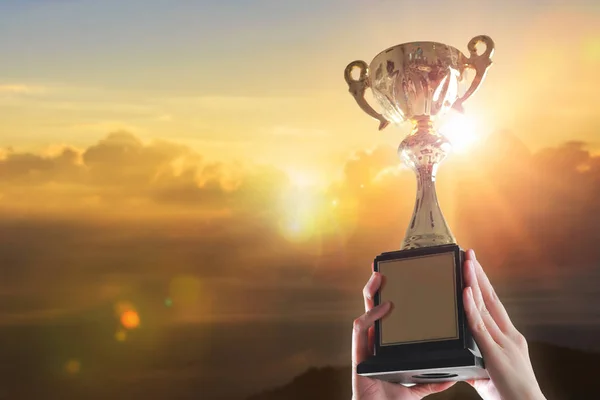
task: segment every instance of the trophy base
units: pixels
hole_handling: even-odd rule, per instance
[[[459,381],[488,378],[481,353],[470,332],[464,311],[462,296],[464,286],[462,268],[465,258],[465,252],[456,244],[442,245],[383,253],[374,259],[374,269],[383,276],[382,286],[375,295],[374,301],[376,305],[391,300],[392,308],[389,314],[375,323],[375,350],[373,356],[357,366],[357,374],[397,383],[411,383]]]
[[[373,378],[394,383],[410,384],[455,381],[463,381],[471,379],[485,379],[489,378],[482,359],[467,349],[444,354],[434,353],[425,354],[416,359],[400,359],[392,357],[373,356],[358,365],[357,373],[362,376]]]

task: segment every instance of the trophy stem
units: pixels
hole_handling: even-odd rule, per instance
[[[400,156],[404,163],[414,170],[417,180],[417,188],[416,199],[413,214],[402,245],[402,250],[456,243],[455,239],[445,220],[438,201],[435,184],[437,170],[440,164],[452,148],[448,139],[436,132],[433,128],[429,118],[424,117],[416,121],[413,131],[401,144],[399,148]]]

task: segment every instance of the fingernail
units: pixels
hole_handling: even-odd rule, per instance
[[[472,301],[473,297],[473,294],[472,287],[468,286],[470,287],[467,287],[467,295]]]
[[[476,260],[476,255],[474,250],[472,249],[470,250],[471,254],[473,260]]]

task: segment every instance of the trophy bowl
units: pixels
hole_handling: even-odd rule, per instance
[[[409,120],[415,121],[429,118],[447,112],[451,107],[462,112],[462,105],[465,100],[475,93],[486,74],[494,51],[494,43],[490,37],[483,35],[472,38],[468,45],[470,57],[465,56],[460,50],[444,44],[435,42],[415,42],[400,44],[389,48],[376,55],[369,65],[360,60],[354,61],[347,66],[344,75],[352,94],[361,108],[372,117],[380,121],[380,130],[386,127],[390,122],[399,123]],[[474,69],[476,74],[470,86],[464,94],[459,97],[459,84],[465,82],[466,69]],[[365,100],[364,94],[367,87],[371,88],[375,100],[381,108],[382,114],[375,111]],[[481,42],[487,46],[481,55],[477,55],[477,46]],[[354,79],[352,75],[354,69],[359,69],[359,79]]]

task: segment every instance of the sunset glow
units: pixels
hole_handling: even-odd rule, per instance
[[[464,114],[451,111],[435,125],[452,143],[452,151],[437,172],[435,184],[440,207],[461,248],[474,248],[516,325],[535,338],[568,347],[600,350],[600,257],[597,244],[600,226],[600,102],[600,4],[597,0],[549,1],[448,2],[331,0],[314,2],[262,0],[253,2],[128,0],[46,1],[0,1],[0,311],[0,355],[7,368],[0,393],[8,398],[83,398],[204,398],[243,399],[264,389],[281,386],[312,366],[349,366],[352,321],[365,311],[362,293],[374,256],[399,249],[418,199],[415,175],[398,157],[398,146],[413,127],[407,122],[378,131],[379,122],[360,110],[344,78],[344,68],[353,60],[369,61],[387,47],[411,41],[437,41],[453,46],[470,58],[467,42],[476,35],[489,35],[496,44],[493,62],[478,90],[464,104]],[[368,88],[365,100],[381,112]]]

